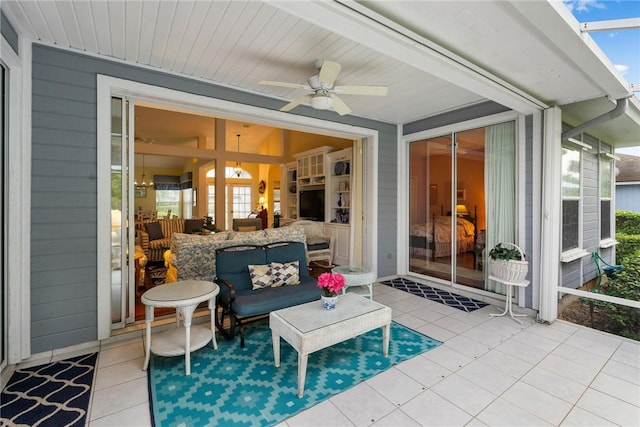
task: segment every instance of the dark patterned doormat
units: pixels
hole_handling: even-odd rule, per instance
[[[390,280],[381,282],[382,284],[437,302],[466,312],[470,312],[485,307],[490,304],[484,302],[459,295],[443,290],[426,285],[417,283],[411,280],[403,278],[397,278]]]
[[[0,425],[83,426],[87,424],[87,417],[93,380],[98,353],[93,353],[43,365],[16,370],[1,394],[0,401]]]

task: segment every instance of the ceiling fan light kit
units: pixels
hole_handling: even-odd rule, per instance
[[[299,97],[290,102],[280,109],[280,111],[289,111],[298,106],[308,101],[313,109],[324,110],[332,109],[340,115],[349,114],[351,110],[337,94],[360,95],[387,96],[388,88],[383,86],[335,86],[335,80],[341,70],[342,66],[338,63],[327,60],[318,59],[313,63],[319,71],[319,73],[308,78],[307,81],[308,85],[294,83],[262,80],[258,82],[259,84],[282,87],[307,90],[313,92]]]
[[[323,94],[319,94],[312,97],[310,101],[311,105],[314,109],[323,110],[331,109],[332,107],[332,99],[328,96]]]

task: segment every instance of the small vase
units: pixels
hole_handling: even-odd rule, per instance
[[[323,309],[328,310],[333,310],[336,308],[338,297],[336,296],[331,297],[321,296],[321,301]]]
[[[339,197],[337,201],[337,206],[340,207],[342,206],[342,197],[341,193],[339,193]]]

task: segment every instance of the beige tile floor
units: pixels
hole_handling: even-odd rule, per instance
[[[489,313],[500,312],[501,308],[493,306],[467,313],[376,283],[373,298],[393,308],[395,321],[444,342],[440,347],[404,362],[283,422],[280,426],[483,426],[609,426],[640,426],[640,343],[561,321],[548,325],[540,324],[526,317],[522,326],[507,317],[490,318]],[[142,337],[101,347],[90,414],[89,426],[150,426],[146,372],[141,370],[144,353]]]

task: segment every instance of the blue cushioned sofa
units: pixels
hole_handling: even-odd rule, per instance
[[[321,290],[317,288],[317,280],[310,276],[307,267],[305,243],[299,242],[277,242],[264,245],[246,245],[234,246],[217,249],[215,262],[217,275],[216,282],[220,287],[220,292],[216,301],[216,328],[228,339],[232,339],[235,335],[235,327],[239,327],[241,340],[239,345],[244,346],[244,325],[251,321],[263,318],[272,311],[320,299]],[[299,273],[300,283],[296,285],[288,285],[277,287],[269,287],[253,290],[248,265],[265,265],[273,262],[282,263],[297,261],[299,262]],[[224,319],[229,317],[229,329],[224,329]]]

